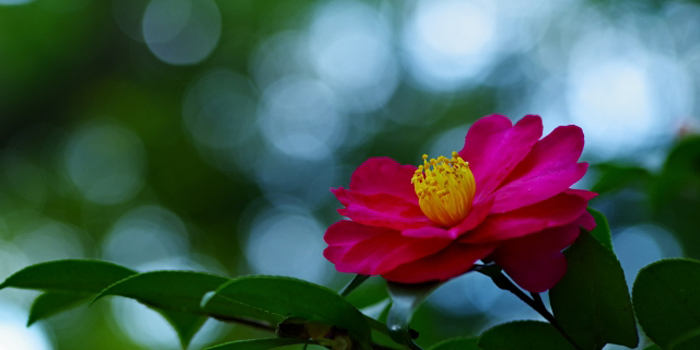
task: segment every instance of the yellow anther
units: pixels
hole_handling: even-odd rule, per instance
[[[452,152],[452,159],[442,156],[428,161],[428,155],[423,155],[423,165],[418,167],[411,181],[418,197],[420,207],[424,214],[435,223],[445,227],[454,226],[463,220],[471,209],[476,187],[475,180],[467,162],[462,159],[457,152]]]

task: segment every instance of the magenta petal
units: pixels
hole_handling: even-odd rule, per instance
[[[391,270],[402,264],[417,260],[437,252],[449,245],[451,241],[442,239],[414,238],[402,236],[399,231],[378,227],[368,226],[349,221],[340,221],[329,227],[324,238],[329,245],[324,252],[324,256],[333,263],[338,271],[350,273],[374,275],[381,274]]]
[[[529,115],[523,118],[513,127],[508,119],[503,116],[494,115],[480,119],[470,128],[466,137],[464,147],[459,153],[462,158],[468,162],[476,181],[477,186],[475,200],[486,197],[504,181],[521,160],[525,158],[542,134],[542,122],[540,117]]]
[[[462,236],[459,241],[465,243],[481,243],[507,240],[538,232],[550,227],[562,226],[571,223],[586,212],[587,201],[579,196],[562,193],[549,199],[524,208],[500,214],[490,215],[475,229]]]
[[[391,271],[382,274],[382,277],[390,281],[405,283],[418,283],[437,280],[442,281],[461,275],[470,269],[476,261],[488,255],[494,250],[496,246],[491,244],[483,245],[472,245],[460,244],[455,242],[443,250],[439,252],[415,261],[401,265]]]
[[[594,217],[587,211],[583,214],[572,223],[573,224],[577,226],[581,227],[588,231],[591,231],[596,228],[597,224],[595,221]]]
[[[433,226],[425,226],[420,228],[403,230],[402,235],[409,237],[427,237],[449,239],[453,240],[457,238],[462,234],[478,226],[488,215],[493,202],[493,197],[474,204],[474,205],[467,217],[462,222],[448,230]]]
[[[385,228],[370,228],[367,226],[347,220],[343,220],[335,223],[328,228],[324,236],[324,241],[330,245],[352,245],[364,241],[393,230]]]
[[[419,206],[396,196],[382,193],[374,194],[368,194],[347,190],[343,188],[339,188],[331,190],[346,208],[337,210],[340,214],[360,223],[373,226],[378,226],[387,227],[399,230],[422,227],[431,224],[430,220],[423,214]]]
[[[456,238],[462,234],[475,228],[487,217],[490,212],[493,202],[494,197],[489,197],[479,202],[475,202],[471,210],[467,216],[462,222],[455,226],[449,229],[449,233],[451,237]]]
[[[566,190],[583,176],[587,169],[587,163],[576,164],[583,149],[584,140],[582,130],[575,126],[564,126],[557,128],[533,146],[531,151],[512,172],[496,192],[496,201],[492,212],[500,213],[535,203],[551,197]]]
[[[586,172],[588,167],[588,163],[578,163],[566,168],[538,175],[540,176],[524,178],[511,182],[497,190],[494,194],[496,198],[492,211],[494,213],[502,213],[534,204],[550,198],[563,192],[583,177]]]
[[[418,203],[418,199],[411,181],[412,176],[417,168],[411,165],[401,165],[393,159],[383,157],[369,158],[355,170],[351,177],[350,186],[350,190],[370,194],[383,193],[393,195],[412,203]]]
[[[588,201],[598,196],[598,193],[587,190],[579,189],[568,189],[564,191],[564,193],[576,195]]]
[[[554,286],[566,274],[567,262],[561,250],[573,243],[581,230],[576,225],[568,225],[563,227],[551,228],[536,234],[508,241],[501,245],[491,257],[519,286],[528,291],[537,293],[546,291]]]
[[[337,210],[340,214],[349,218],[356,222],[372,226],[377,226],[390,228],[396,230],[403,230],[407,229],[420,228],[431,224],[430,220],[420,213],[422,215],[401,216],[401,214],[393,215],[387,213],[374,210],[369,208],[356,205],[350,205],[346,208]]]
[[[457,237],[452,237],[450,233],[446,230],[442,228],[433,226],[425,226],[418,228],[406,229],[401,232],[402,235],[406,237],[423,238],[432,238],[447,239],[452,240]]]

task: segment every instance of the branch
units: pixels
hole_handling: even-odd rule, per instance
[[[577,350],[582,350],[582,348],[567,334],[554,317],[547,309],[538,293],[531,293],[532,297],[531,299],[509,279],[502,272],[500,268],[494,265],[475,265],[472,269],[491,278],[496,286],[503,290],[506,290],[512,293],[541,315]]]
[[[232,323],[244,325],[264,331],[275,332],[276,328],[266,323],[261,322],[247,319],[228,316],[209,315],[213,318],[220,321],[228,323]],[[373,350],[398,350],[393,348],[387,347],[377,344],[372,343],[371,345]]]

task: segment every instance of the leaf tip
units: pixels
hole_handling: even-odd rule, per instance
[[[205,293],[202,298],[200,302],[200,306],[201,308],[205,308],[209,301],[213,298],[216,293],[215,291],[210,291],[206,293]]]
[[[92,299],[88,305],[88,307],[92,307],[94,303],[103,297],[107,295],[104,291],[103,291]]]
[[[179,336],[180,343],[181,347],[182,350],[186,350],[188,349],[190,340],[185,338],[181,336]]]

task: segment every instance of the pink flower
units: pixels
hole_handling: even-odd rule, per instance
[[[590,230],[596,226],[593,218],[586,210],[588,203],[596,194],[590,191],[571,189],[572,185],[582,178],[588,167],[588,163],[577,163],[585,143],[581,128],[572,125],[559,127],[542,139],[542,122],[539,116],[528,115],[514,125],[505,116],[493,115],[476,121],[467,133],[463,150],[453,153],[452,158],[439,157],[428,161],[425,155],[423,166],[402,165],[389,158],[371,158],[358,167],[352,176],[349,188],[331,189],[345,208],[337,211],[350,219],[337,222],[328,228],[324,237],[328,245],[323,255],[341,272],[382,276],[389,281],[412,283],[450,279],[466,272],[480,259],[495,261],[521,287],[532,292],[542,292],[554,286],[566,272],[567,264],[561,251],[576,240],[580,227]]]

